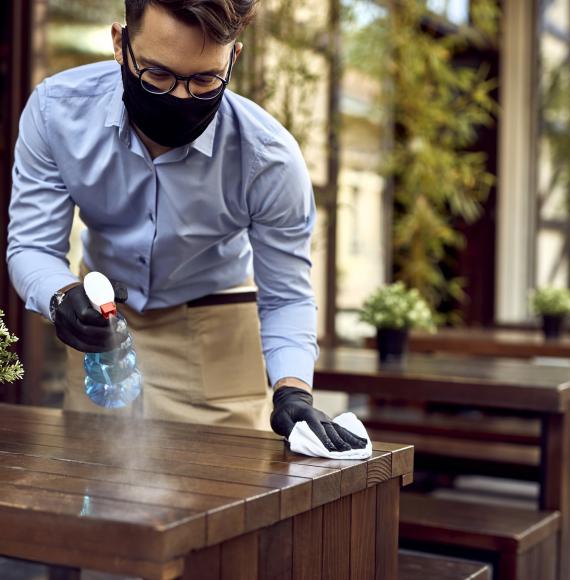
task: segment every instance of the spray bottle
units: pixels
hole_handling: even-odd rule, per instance
[[[101,353],[86,353],[84,357],[85,379],[85,391],[88,397],[97,405],[108,408],[121,408],[130,404],[140,395],[142,384],[142,376],[136,365],[136,353],[133,347],[132,337],[129,333],[126,339],[116,348],[110,351]],[[109,280],[102,274],[98,272],[91,272],[86,275],[83,283],[85,291],[94,309],[101,313],[109,321],[114,332],[124,332],[127,327],[126,319],[117,311],[113,286]]]

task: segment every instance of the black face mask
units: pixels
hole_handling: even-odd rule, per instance
[[[155,95],[148,92],[141,85],[138,77],[132,73],[128,65],[127,33],[123,32],[122,41],[123,64],[121,70],[124,90],[123,99],[130,121],[136,125],[147,137],[162,146],[175,148],[192,142],[204,132],[214,117],[221,104],[224,90],[215,98],[208,100],[177,98],[170,94]]]

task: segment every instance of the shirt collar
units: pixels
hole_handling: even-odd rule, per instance
[[[116,86],[107,109],[107,115],[105,123],[106,127],[116,126],[119,130],[119,138],[129,145],[130,143],[130,128],[128,120],[128,115],[122,99],[123,95],[123,86],[121,77],[119,75],[119,80]],[[191,148],[195,149],[208,157],[212,157],[218,116],[219,110],[206,129],[196,140],[186,147],[187,151]]]

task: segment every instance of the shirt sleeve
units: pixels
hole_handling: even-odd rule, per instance
[[[12,283],[20,297],[25,301],[26,308],[49,317],[49,303],[54,291],[78,280],[69,269],[69,263],[66,257],[69,249],[69,239],[74,213],[74,204],[69,195],[53,157],[49,143],[44,114],[45,84],[41,84],[32,94],[21,116],[19,134],[15,149],[15,160],[12,173],[13,182],[9,216],[7,259],[9,273]]]
[[[261,326],[261,337],[268,375],[273,386],[280,378],[295,377],[312,386],[315,361],[319,353],[316,338],[316,306],[310,278],[311,269],[310,242],[316,216],[314,197],[310,177],[301,153],[295,141],[290,137],[284,143],[267,147],[253,165],[249,194],[251,219],[249,235],[253,251],[253,264],[255,281],[259,291],[258,302]]]

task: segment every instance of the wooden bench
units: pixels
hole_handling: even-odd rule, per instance
[[[524,419],[512,417],[473,416],[473,417],[454,415],[450,413],[430,413],[421,409],[390,406],[358,408],[354,411],[366,427],[371,439],[390,442],[406,441],[415,446],[416,465],[417,469],[449,474],[481,474],[536,481],[539,477],[540,457],[540,422],[536,419]]]
[[[399,580],[491,580],[492,574],[490,565],[470,561],[453,558],[442,557],[431,554],[426,554],[401,550],[399,554]]]
[[[516,416],[483,413],[476,410],[467,413],[461,408],[448,406],[444,412],[402,405],[398,406],[380,402],[376,405],[358,407],[354,411],[358,417],[372,429],[399,432],[412,432],[418,434],[467,439],[477,441],[510,443],[518,445],[536,446],[540,445],[540,421],[535,418],[523,418]]]
[[[560,521],[559,512],[543,512],[499,506],[487,506],[474,503],[435,498],[427,495],[409,493],[402,495],[400,517],[400,539],[407,542],[406,546],[421,546],[428,550],[435,547],[452,555],[468,555],[477,559],[487,559],[496,565],[498,580],[555,580],[557,572],[557,544]]]

